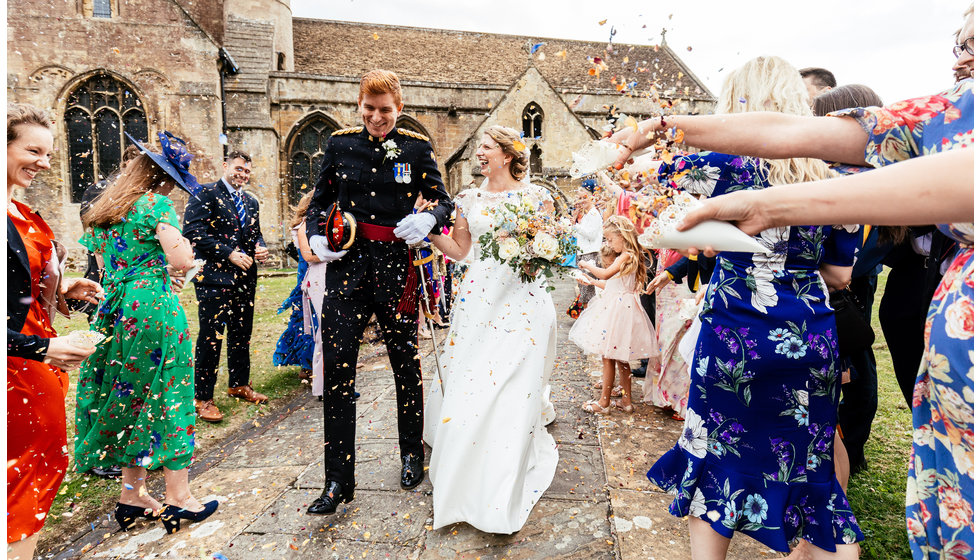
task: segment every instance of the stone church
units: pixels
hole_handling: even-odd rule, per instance
[[[666,44],[634,45],[294,18],[288,0],[8,0],[8,101],[27,102],[50,110],[55,119],[56,151],[51,171],[39,174],[29,192],[16,194],[43,213],[59,237],[78,253],[81,230],[78,201],[85,187],[115,171],[126,143],[123,131],[156,145],[156,132],[168,130],[187,140],[196,158],[191,167],[202,183],[219,179],[223,150],[242,149],[253,155],[253,180],[248,188],[260,201],[262,227],[270,250],[288,243],[289,206],[315,184],[323,145],[333,130],[360,124],[356,103],[360,75],[373,68],[391,69],[401,77],[405,107],[397,125],[430,137],[449,193],[472,186],[479,176],[474,151],[484,128],[497,123],[521,130],[531,151],[532,180],[549,188],[560,198],[578,185],[567,173],[573,151],[589,139],[599,137],[614,113],[646,116],[669,104],[674,113],[710,113],[716,99]]]

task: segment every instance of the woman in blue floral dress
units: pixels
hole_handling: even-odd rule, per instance
[[[770,253],[721,253],[706,293],[684,429],[678,443],[651,468],[647,476],[664,489],[676,493],[669,512],[679,517],[690,516],[692,549],[717,550],[722,557],[735,530],[747,534],[775,550],[788,551],[795,540],[803,539],[840,557],[858,557],[855,542],[863,538],[834,472],[833,451],[840,372],[834,317],[820,270],[822,266],[851,267],[860,238],[856,227],[849,232],[833,226],[775,227],[757,236]],[[833,173],[822,161],[801,159],[773,161],[710,152],[676,158],[661,169],[661,179],[694,194],[713,195],[831,177]],[[805,88],[795,68],[779,58],[759,57],[729,76],[719,98],[719,114],[774,107],[791,114],[810,114]]]
[[[630,151],[649,145],[648,136],[673,125],[685,130],[685,140],[697,146],[731,148],[759,157],[817,157],[850,164],[890,165],[921,156],[968,149],[969,156],[955,158],[953,153],[922,160],[920,168],[908,163],[901,172],[875,171],[816,185],[763,193],[742,193],[711,201],[698,215],[698,220],[714,218],[735,220],[748,234],[776,225],[835,219],[861,219],[873,224],[901,225],[921,224],[924,215],[939,219],[966,220],[972,213],[973,190],[970,184],[974,145],[973,10],[971,6],[956,40],[954,70],[970,76],[938,95],[907,100],[882,108],[853,109],[824,117],[806,118],[757,113],[724,119],[718,116],[652,118],[610,138],[623,143],[620,160],[625,160]],[[974,365],[974,223],[963,222],[939,227],[961,246],[933,297],[925,329],[926,350],[914,390],[912,414],[914,429],[906,499],[907,526],[913,558],[965,560],[974,558]],[[919,181],[917,191],[904,184],[893,197],[889,188],[898,182]],[[952,196],[943,196],[943,181],[952,182]],[[945,178],[934,170],[942,166],[953,167]]]

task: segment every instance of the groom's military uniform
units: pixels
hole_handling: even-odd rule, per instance
[[[394,226],[412,211],[419,195],[438,204],[430,211],[436,218],[433,234],[449,223],[454,206],[444,187],[431,144],[424,135],[396,128],[384,138],[372,137],[362,126],[335,131],[325,146],[320,174],[307,215],[307,236],[324,235],[326,211],[334,202],[357,220],[357,237],[345,256],[326,265],[325,292],[321,324],[324,358],[324,434],[326,482],[341,482],[350,498],[354,487],[355,439],[355,368],[362,334],[372,314],[377,316],[395,378],[400,452],[404,461],[406,455],[422,458],[423,395],[418,347],[418,285],[408,246],[391,232]]]

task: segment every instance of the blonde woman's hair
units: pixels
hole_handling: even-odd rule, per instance
[[[148,156],[142,153],[125,165],[118,176],[95,200],[82,217],[83,227],[87,229],[95,227],[106,228],[122,221],[139,198],[149,192],[155,192],[176,186],[175,181]]]
[[[523,179],[528,169],[529,156],[527,150],[518,151],[514,143],[521,142],[520,134],[514,129],[498,125],[495,125],[488,128],[484,133],[500,145],[505,155],[511,156],[512,158],[509,168],[510,173],[514,179],[519,181]]]
[[[627,255],[627,259],[619,275],[625,276],[634,275],[638,287],[642,288],[646,282],[646,266],[644,256],[644,250],[640,247],[636,230],[632,222],[626,216],[614,215],[607,219],[603,226],[603,233],[609,232],[619,234],[624,239],[624,249],[623,253]]]
[[[7,114],[7,143],[8,145],[19,137],[19,133],[15,128],[22,125],[33,125],[40,126],[47,129],[51,129],[51,117],[47,112],[32,105],[19,103],[9,103]]]
[[[290,223],[290,228],[294,228],[301,224],[305,219],[306,214],[312,199],[315,191],[311,188],[298,202],[295,206],[290,206],[290,209],[293,214]]]
[[[797,69],[780,57],[760,56],[750,61],[727,76],[723,84],[715,113],[723,114],[762,111],[777,112],[794,115],[805,116],[813,115],[805,85]],[[768,181],[770,185],[791,184],[834,177],[836,173],[822,160],[807,158],[791,158],[787,159],[762,159],[764,170],[768,172]]]

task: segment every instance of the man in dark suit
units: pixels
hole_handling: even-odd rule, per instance
[[[398,414],[399,449],[402,458],[401,487],[405,489],[415,488],[423,479],[422,406],[423,395],[418,347],[418,283],[409,247],[448,223],[454,206],[445,190],[431,144],[425,136],[394,127],[403,106],[398,78],[393,72],[374,70],[362,77],[357,103],[364,125],[334,132],[325,148],[321,171],[306,220],[311,249],[327,264],[322,314],[324,359],[324,411],[325,487],[321,496],[310,505],[308,514],[332,514],[341,502],[349,502],[354,496],[355,432],[354,380],[360,339],[371,314],[375,314],[381,327],[395,379]],[[334,203],[357,219],[356,238],[348,250],[330,250],[323,214]],[[418,195],[437,204],[428,211],[412,213]]]
[[[211,422],[222,421],[223,415],[214,403],[213,395],[224,330],[227,325],[229,385],[228,394],[255,403],[267,402],[266,396],[253,390],[249,381],[250,371],[249,345],[252,330],[257,273],[256,261],[263,262],[269,255],[260,229],[258,200],[243,190],[251,175],[251,157],[244,152],[232,151],[224,158],[222,180],[205,185],[197,198],[191,198],[186,206],[183,234],[193,243],[196,257],[205,261],[202,272],[195,278],[195,290],[199,305],[200,330],[195,350],[195,404],[199,418]]]

